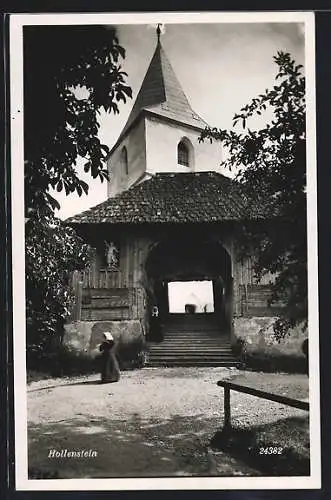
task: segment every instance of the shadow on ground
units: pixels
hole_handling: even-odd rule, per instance
[[[308,417],[290,417],[268,424],[246,428],[235,427],[228,432],[221,430],[215,433],[210,442],[211,449],[216,452],[215,457],[216,461],[222,461],[222,458],[225,454],[241,460],[260,471],[262,475],[275,476],[305,476],[310,474],[309,446],[309,428]],[[220,451],[220,455],[216,454]]]
[[[232,423],[237,427],[228,440],[224,440],[224,433],[216,432],[222,425],[221,412],[223,393],[214,392],[202,401],[195,398],[200,388],[200,381],[206,382],[205,387],[215,383],[221,374],[212,372],[195,374],[190,372],[189,378],[197,378],[199,384],[181,384],[184,375],[166,386],[162,397],[152,389],[158,386],[160,380],[164,381],[163,372],[146,369],[127,377],[127,382],[122,389],[129,399],[124,400],[120,388],[113,406],[102,399],[102,395],[84,399],[84,394],[93,393],[91,386],[99,384],[99,374],[93,375],[94,380],[82,379],[49,381],[53,386],[31,387],[29,392],[37,392],[30,400],[35,412],[30,413],[31,421],[35,418],[38,423],[29,425],[29,478],[80,478],[190,476],[270,476],[305,475],[309,473],[309,446],[308,417],[290,417],[287,411],[281,409],[274,414],[264,400],[251,401],[244,397],[232,396]],[[288,376],[284,374],[246,374],[243,383],[291,397],[307,398],[308,394],[307,378],[300,376]],[[259,448],[268,446],[282,446],[284,451],[280,457],[259,454]],[[57,392],[52,390],[64,386],[82,386],[80,390]],[[77,453],[86,450],[87,456],[68,456],[73,450]],[[178,371],[169,369],[168,378],[174,377]],[[178,397],[173,397],[176,386],[181,387]],[[60,412],[52,412],[52,405],[58,405]],[[94,416],[95,404],[98,404],[98,416]],[[266,425],[270,416],[274,422]],[[189,398],[183,397],[187,389]],[[52,421],[57,415],[60,420]],[[152,378],[153,384],[147,385]],[[62,454],[58,458],[55,452]],[[125,402],[130,401],[129,407]]]
[[[97,380],[89,380],[73,382],[61,384],[51,385],[46,385],[43,387],[39,387],[36,389],[29,389],[28,393],[38,392],[52,389],[56,389],[62,387],[78,386],[85,385],[98,385],[102,384],[101,380],[99,379],[95,379]],[[111,382],[107,382],[108,385]]]
[[[175,416],[168,420],[152,419],[143,419],[134,414],[128,421],[101,418],[93,418],[89,415],[80,415],[79,418],[29,427],[29,479],[48,478],[86,478],[119,477],[205,476],[218,475],[230,476],[243,475],[259,475],[259,473],[244,463],[230,456],[224,458],[221,470],[215,470],[213,461],[210,457],[208,445],[218,423],[215,418],[205,419],[203,415],[191,417]],[[84,450],[91,455],[87,457],[56,457],[53,450],[64,453]],[[92,451],[96,452],[96,456],[91,456]]]

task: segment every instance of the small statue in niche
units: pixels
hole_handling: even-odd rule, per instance
[[[106,256],[107,268],[113,270],[114,270],[118,269],[119,259],[118,254],[118,250],[113,242],[106,242],[105,240]]]
[[[152,311],[152,317],[158,317],[159,315],[159,310],[157,306],[153,306]]]

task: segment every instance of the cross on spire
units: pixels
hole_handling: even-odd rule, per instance
[[[164,33],[164,24],[158,24],[153,26],[157,36],[157,44],[155,48],[153,56],[142,83],[133,107],[122,132],[117,142],[111,151],[112,153],[138,119],[145,112],[151,112],[155,115],[177,121],[177,122],[190,125],[196,128],[205,129],[208,124],[203,120],[193,111],[162,46],[160,39],[162,32]]]
[[[159,44],[160,42],[161,28],[162,24],[157,24],[157,28],[156,30],[158,42]]]

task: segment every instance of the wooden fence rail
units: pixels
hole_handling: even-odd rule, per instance
[[[227,431],[231,429],[231,410],[230,391],[232,390],[243,393],[258,397],[279,403],[288,406],[296,408],[307,411],[309,411],[309,403],[304,401],[298,400],[291,398],[274,394],[253,388],[225,381],[218,381],[217,385],[224,388],[224,425],[223,430]]]

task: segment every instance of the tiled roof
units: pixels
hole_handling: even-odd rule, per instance
[[[82,213],[67,219],[66,223],[73,224],[107,223],[116,224],[167,223],[183,223],[192,222],[197,223],[226,221],[260,217],[258,213],[253,213],[251,200],[245,195],[243,187],[235,181],[216,172],[199,172],[194,173],[160,173],[125,191]]]
[[[187,125],[204,129],[208,124],[193,111],[183,90],[170,63],[160,42],[159,41],[142,84],[129,117],[123,130],[120,135],[116,144],[119,143],[134,122],[143,111],[149,111],[161,116],[178,121]]]

